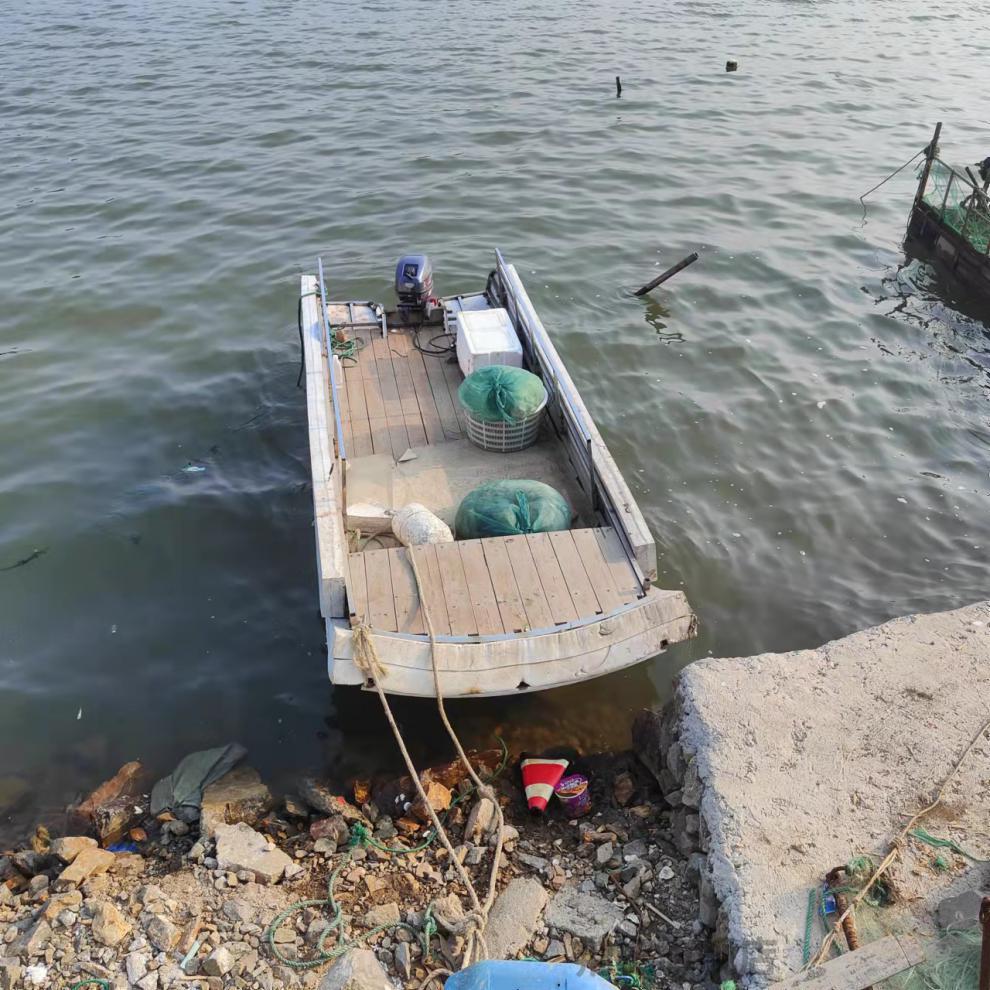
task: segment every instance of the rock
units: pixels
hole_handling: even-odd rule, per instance
[[[216,825],[215,833],[217,846],[216,857],[219,868],[238,872],[242,870],[251,872],[258,882],[275,883],[285,875],[286,867],[292,864],[290,857],[280,850],[268,843],[266,838],[244,823]]]
[[[132,926],[114,905],[104,901],[97,904],[93,913],[92,928],[93,937],[102,944],[109,947],[113,947],[117,945],[132,932]]]
[[[287,795],[284,800],[283,804],[286,815],[291,818],[305,819],[309,817],[310,813],[309,807],[297,797],[293,795]]]
[[[222,914],[230,920],[243,924],[248,924],[253,923],[256,915],[256,911],[249,901],[241,897],[234,897],[225,901],[222,907]]]
[[[547,902],[547,893],[541,883],[531,878],[517,878],[512,880],[498,896],[492,907],[485,933],[485,938],[491,959],[511,959],[532,939],[541,914]]]
[[[693,758],[686,767],[682,789],[682,803],[693,809],[699,809],[702,795],[702,787],[696,762]]]
[[[85,849],[97,848],[97,841],[87,836],[68,836],[53,840],[50,851],[64,863],[69,864]]]
[[[101,842],[105,845],[110,845],[121,841],[135,823],[142,811],[131,796],[122,796],[96,807],[92,814],[92,821]]]
[[[350,831],[346,821],[341,815],[333,815],[327,818],[319,819],[311,824],[309,830],[310,837],[315,840],[324,839],[329,839],[338,847],[346,845],[350,837]]]
[[[41,916],[46,920],[51,921],[64,910],[78,910],[83,900],[82,893],[77,890],[71,890],[63,893],[54,894],[44,906]]]
[[[346,799],[333,793],[328,786],[322,783],[314,777],[309,776],[301,779],[299,783],[299,791],[303,800],[313,809],[327,815],[343,817],[345,821],[366,823],[366,819],[359,809],[350,804]]]
[[[179,928],[163,915],[153,915],[143,924],[149,941],[158,951],[169,952],[177,943],[181,934]]]
[[[637,859],[642,859],[646,857],[648,852],[648,847],[647,842],[643,839],[637,839],[624,845],[622,849],[623,858],[626,863]]]
[[[115,776],[102,784],[83,802],[73,809],[74,813],[88,820],[92,820],[95,812],[98,808],[111,802],[122,796],[132,796],[139,793],[143,768],[140,762],[134,761],[123,765]]]
[[[138,990],[158,990],[159,984],[159,974],[156,970],[147,974],[140,980],[136,984]]]
[[[56,890],[65,890],[79,885],[91,877],[105,873],[114,863],[114,854],[105,850],[94,847],[87,847],[78,852],[72,862],[57,878],[54,885]]]
[[[417,879],[411,873],[403,872],[396,879],[394,885],[397,892],[407,901],[417,898],[421,890],[421,885]]]
[[[12,942],[10,951],[14,955],[24,959],[30,959],[43,953],[51,940],[52,930],[47,921],[42,918],[38,921]]]
[[[550,941],[545,954],[545,959],[550,959],[564,957],[566,954],[566,949],[562,941],[555,939]]]
[[[485,847],[472,845],[468,847],[465,859],[465,864],[473,866],[478,865],[483,862],[487,854]]]
[[[627,770],[618,774],[613,781],[613,795],[616,802],[619,806],[624,807],[631,801],[635,791],[635,787],[631,775]]]
[[[489,832],[494,822],[496,810],[494,802],[490,798],[481,797],[473,806],[466,822],[463,839],[467,842],[480,843],[486,840]]]
[[[399,942],[394,949],[394,959],[396,968],[400,976],[405,980],[411,979],[411,952],[408,944],[404,942]],[[1,985],[0,990],[6,990]]]
[[[401,922],[401,915],[399,907],[395,902],[372,907],[364,916],[363,923],[367,928],[374,928],[387,925],[393,925]]]
[[[203,961],[203,969],[206,974],[210,976],[223,977],[230,972],[234,965],[235,961],[234,957],[230,950],[225,946],[219,946]]]
[[[20,987],[21,971],[21,967],[17,960],[9,958],[0,958],[0,990],[16,990]]]
[[[136,984],[147,973],[150,956],[147,952],[137,950],[129,953],[125,959],[125,969],[129,983]]]
[[[603,941],[625,918],[621,907],[596,894],[579,892],[574,886],[566,886],[554,896],[546,910],[546,921],[549,926],[576,936],[599,949]]]
[[[939,902],[935,912],[938,923],[942,929],[957,928],[966,928],[976,925],[978,921],[980,908],[983,897],[990,896],[990,892],[972,889],[952,897],[945,898]]]
[[[452,791],[438,781],[427,781],[423,780],[423,787],[427,802],[434,812],[439,812],[449,808],[452,800]],[[410,810],[410,814],[415,818],[425,823],[432,821],[426,804],[417,796]]]
[[[29,897],[34,899],[48,890],[50,881],[48,876],[44,874],[39,874],[30,880],[27,891]]]
[[[124,877],[135,878],[143,873],[145,866],[144,858],[140,854],[127,852],[115,853],[115,859],[110,869],[113,874],[118,877]]]
[[[367,949],[354,948],[349,950],[337,959],[324,976],[319,986],[319,990],[393,990],[392,985],[373,952]]]
[[[451,893],[441,898],[437,898],[433,903],[433,914],[441,933],[456,934],[461,927],[465,917],[462,903],[456,894]]]
[[[610,861],[614,854],[614,848],[612,842],[605,842],[598,846],[596,850],[596,861],[599,865],[604,866]]]
[[[233,770],[205,789],[201,806],[200,823],[201,836],[212,837],[217,824],[234,824],[242,822],[251,825],[255,825],[273,805],[272,795],[256,770],[248,766],[241,766]]]
[[[676,874],[674,870],[668,865],[664,865],[656,874],[657,878],[662,881],[667,881],[673,879]]]
[[[334,840],[327,838],[319,838],[314,842],[313,851],[318,854],[330,856],[334,855],[337,850],[337,844]]]

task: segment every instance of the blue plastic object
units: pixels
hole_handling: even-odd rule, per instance
[[[551,963],[535,961],[487,961],[477,963],[449,977],[445,984],[445,990],[615,990],[614,985],[586,967],[572,963]]]

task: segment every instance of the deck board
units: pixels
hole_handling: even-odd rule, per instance
[[[394,605],[397,631],[418,634],[426,633],[426,629],[416,585],[415,577],[408,559],[408,550],[402,548],[388,554],[389,568]]]
[[[592,619],[641,597],[635,575],[623,552],[613,531],[609,528],[494,538],[403,548],[369,550],[350,555],[351,613],[356,622],[362,615],[373,628],[386,631],[425,635],[427,619],[407,554],[414,552],[427,612],[437,635],[486,636],[521,633],[531,629],[549,629],[567,622]]]
[[[593,530],[587,529],[572,530],[572,537],[581,559],[581,563],[593,586],[600,605],[605,613],[623,604],[623,599],[616,589],[616,583],[611,569],[603,558],[601,547]]]
[[[397,631],[395,607],[389,562],[389,551],[382,549],[365,551],[367,594],[367,622],[374,628],[390,631]]]
[[[548,533],[537,533],[528,535],[527,540],[555,623],[559,624],[576,620],[579,615],[568,592],[566,583],[551,542]]]
[[[452,631],[456,629],[463,635],[476,635],[478,631],[474,611],[469,600],[467,590],[467,581],[457,543],[435,544],[440,573]]]
[[[424,586],[426,605],[430,620],[437,635],[449,635],[451,630],[446,601],[436,550],[433,545],[425,545],[411,548],[409,552],[416,555],[416,562],[421,581]]]
[[[503,627],[506,633],[521,632],[529,628],[529,622],[522,601],[504,540],[497,538],[478,540],[483,549]]]
[[[504,630],[498,605],[481,541],[473,540],[455,544],[458,548],[467,583],[471,605],[474,610],[478,633],[482,635],[501,634]]]
[[[565,585],[571,597],[576,612],[580,617],[603,611],[592,583],[584,567],[573,536],[570,531],[558,531],[547,534],[564,577]]]

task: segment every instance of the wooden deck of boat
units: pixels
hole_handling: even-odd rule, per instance
[[[533,629],[545,629],[607,613],[644,595],[614,530],[607,527],[475,540],[404,548],[370,550],[349,555],[349,607],[353,622],[361,618],[376,630],[417,634],[427,633],[424,616],[408,554],[414,552],[428,610],[436,635],[466,636],[514,634]]]
[[[439,356],[424,353],[414,347],[412,331],[389,332],[387,339],[377,330],[357,329],[348,333],[361,344],[354,359],[343,362],[344,382],[341,398],[341,418],[345,446],[349,457],[373,454],[389,454],[397,459],[408,449],[464,438],[466,432],[456,392],[464,376],[450,354]],[[424,341],[441,331],[434,327],[432,332],[422,331]]]

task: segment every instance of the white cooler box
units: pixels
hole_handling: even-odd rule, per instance
[[[456,352],[461,371],[466,377],[479,368],[494,365],[522,367],[523,361],[522,347],[507,311],[501,307],[476,311],[466,310],[458,313],[456,319],[457,325]]]

